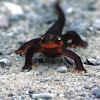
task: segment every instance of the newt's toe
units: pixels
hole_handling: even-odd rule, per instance
[[[24,51],[20,50],[17,50],[13,53],[20,54],[18,55],[22,56],[26,54]]]
[[[83,70],[74,69],[73,71],[74,73],[78,73],[82,72],[87,73],[87,71],[85,69]]]
[[[81,45],[81,47],[86,48],[88,45],[88,43],[84,41],[83,41]]]
[[[32,65],[24,65],[22,68],[22,70],[26,70],[27,68],[28,71],[32,69]]]
[[[72,43],[71,48],[81,47],[82,48],[86,48],[88,45],[88,43],[84,41],[79,42],[81,43]]]
[[[22,70],[26,70],[26,68],[29,72],[32,68],[32,66],[36,66],[36,64],[34,63],[29,65],[24,65],[22,68]]]

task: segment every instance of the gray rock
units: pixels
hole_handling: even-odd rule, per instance
[[[76,33],[81,34],[85,36],[87,35],[86,32],[88,25],[85,21],[80,19],[81,20],[75,20],[77,21],[73,22],[71,26],[70,25],[68,31],[73,31],[71,30],[78,32]]]
[[[32,93],[31,98],[35,100],[41,99],[45,99],[48,100],[53,98],[54,96],[55,98],[55,94],[49,93],[42,93],[40,94],[33,94]]]
[[[3,68],[7,68],[11,66],[11,61],[8,59],[0,59],[0,66]]]
[[[96,89],[93,91],[93,94],[97,97],[95,98],[100,98],[100,88]]]
[[[26,95],[22,95],[21,98],[21,100],[24,100],[26,97]]]
[[[92,58],[87,58],[86,60],[88,61],[84,62],[89,65],[100,65],[100,60]]]
[[[57,71],[62,73],[66,73],[67,72],[67,68],[64,64],[63,66],[60,66],[56,68]]]

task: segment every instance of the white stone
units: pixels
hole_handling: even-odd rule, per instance
[[[3,13],[7,13],[11,15],[22,14],[23,14],[23,12],[22,8],[18,5],[8,2],[4,2],[0,3],[1,8],[0,6],[0,11]]]

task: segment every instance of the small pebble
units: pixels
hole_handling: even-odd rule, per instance
[[[11,100],[18,100],[14,97],[12,97]]]
[[[21,98],[23,100],[26,98],[26,95],[22,95]]]
[[[37,76],[41,76],[42,74],[42,72],[37,72],[36,74]]]
[[[100,88],[96,89],[93,91],[93,95],[94,94],[96,98],[100,98]]]
[[[83,93],[79,96],[85,97],[86,95],[87,94]]]
[[[57,71],[62,73],[66,73],[67,72],[67,68],[64,64],[64,66],[60,66],[56,68]]]
[[[33,74],[30,70],[29,72],[26,72],[26,75],[29,76]]]
[[[51,77],[47,77],[49,78],[41,79],[40,82],[46,82],[52,80],[52,78]]]
[[[91,87],[87,86],[84,86],[85,89],[87,89],[91,90]]]
[[[75,89],[77,91],[79,91],[83,89],[83,87],[81,86],[76,86]]]
[[[98,77],[100,80],[100,75]]]
[[[9,95],[8,93],[8,97],[13,97],[13,94],[11,92]]]
[[[87,97],[83,97],[83,99],[81,100],[96,100],[88,97]]]
[[[39,99],[47,99],[45,100],[53,99],[55,96],[55,94],[49,93],[42,93],[40,94],[32,94],[32,99],[38,100]]]
[[[36,92],[33,90],[29,90],[29,94],[32,94]]]
[[[5,58],[6,59],[0,59],[0,66],[3,68],[7,68],[11,66],[11,61],[10,60]]]
[[[96,7],[92,6],[88,6],[87,9],[91,11],[95,11],[96,9]]]
[[[73,7],[69,6],[71,5],[67,5],[64,7],[65,13],[70,14],[72,14],[74,11]]]

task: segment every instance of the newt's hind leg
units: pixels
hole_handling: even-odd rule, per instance
[[[39,40],[39,38],[37,39],[33,39],[25,43],[21,46],[20,47],[18,50],[14,51],[15,53],[21,55],[25,55],[27,52],[28,48],[32,46],[39,45],[40,38]]]
[[[74,68],[73,72],[81,72],[82,71],[86,73],[87,72],[83,66],[82,62],[79,56],[73,52],[69,50],[65,49],[62,49],[61,54],[62,54],[74,60],[74,61],[76,65],[75,70]]]
[[[82,38],[74,31],[69,31],[67,32],[63,35],[63,39],[66,47],[68,45],[67,42],[68,40],[72,40],[71,44],[70,42],[70,47],[75,48],[76,47],[80,47],[84,48],[88,46],[88,43],[86,41],[82,40]]]

